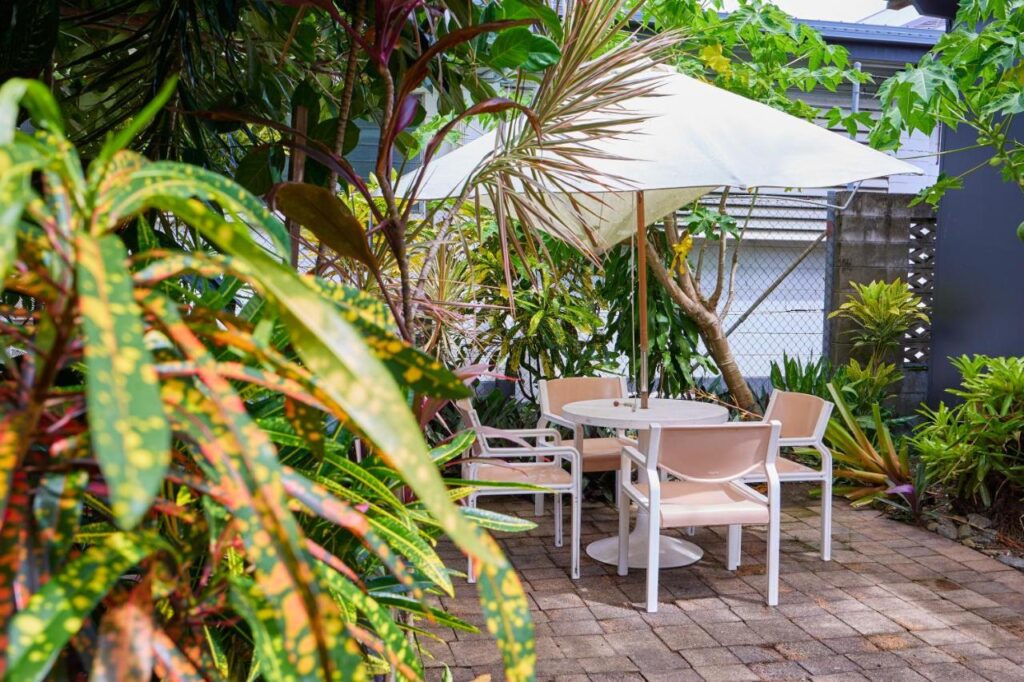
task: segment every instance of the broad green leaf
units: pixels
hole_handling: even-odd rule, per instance
[[[216,400],[186,381],[171,380],[162,382],[163,398],[171,411],[177,431],[190,434],[201,451],[211,474],[224,490],[225,504],[234,516],[248,558],[255,568],[255,578],[263,594],[276,605],[275,616],[280,619],[288,668],[297,680],[320,680],[333,669],[330,653],[334,646],[341,646],[342,624],[335,603],[321,589],[315,577],[302,530],[287,506],[288,494],[282,482],[282,472],[275,449],[261,429],[246,414],[244,406],[225,381],[209,377],[206,387]],[[172,334],[181,322],[169,308],[160,310],[155,299],[151,300],[157,313],[163,317]],[[209,357],[198,357],[197,362],[209,364]],[[197,421],[203,428],[197,431]],[[361,673],[353,679],[363,679]]]
[[[332,192],[325,188],[309,184],[289,182],[278,186],[274,193],[274,205],[287,217],[310,231],[321,241],[341,256],[357,260],[374,269],[378,267],[370,249],[364,227],[343,202]]]
[[[557,63],[561,53],[557,45],[549,38],[532,32],[526,27],[515,27],[501,32],[493,42],[486,56],[488,64],[496,69],[521,68],[528,71],[537,71]]]
[[[44,84],[38,81],[18,78],[13,78],[6,81],[0,88],[0,145],[6,145],[13,141],[18,121],[19,106],[24,106],[31,114],[35,122],[45,129],[59,135],[63,135],[63,122],[56,100]]]
[[[418,394],[434,397],[455,399],[470,396],[471,392],[457,376],[436,360],[393,334],[374,321],[380,301],[375,301],[375,306],[368,311],[361,305],[366,295],[354,289],[315,279],[313,284],[319,289],[328,293],[330,299],[336,302],[348,320],[361,332],[363,338],[400,384],[406,386]]]
[[[87,371],[87,403],[93,450],[109,487],[113,512],[119,525],[126,529],[134,527],[148,510],[163,480],[170,458],[170,433],[161,404],[157,377],[150,354],[144,343],[141,313],[133,298],[132,282],[125,263],[127,254],[119,238],[111,235],[99,238],[81,232],[76,238],[78,287],[85,337],[85,364]]]
[[[71,471],[46,473],[41,478],[33,503],[36,526],[40,531],[50,567],[57,567],[63,562],[72,543],[80,521],[84,492],[90,476],[85,469]]]
[[[410,644],[402,629],[398,627],[389,611],[381,606],[376,600],[351,582],[347,578],[325,566],[321,566],[320,574],[325,579],[329,589],[336,593],[340,599],[354,605],[365,618],[374,632],[385,643],[385,653],[401,679],[416,680],[421,678],[423,672],[419,657]]]
[[[472,446],[476,439],[476,432],[468,429],[459,433],[449,442],[436,447],[431,450],[431,457],[437,467],[445,464],[466,452]]]
[[[504,532],[523,532],[536,528],[537,524],[528,519],[496,512],[477,507],[465,507],[462,512],[483,528]]]
[[[164,161],[148,163],[125,182],[104,197],[104,207],[110,211],[105,220],[110,227],[116,226],[123,220],[140,214],[152,206],[155,198],[187,200],[196,198],[201,202],[214,202],[236,220],[225,223],[249,237],[246,219],[260,232],[261,237],[269,237],[271,244],[267,248],[282,262],[288,262],[291,240],[283,223],[267,209],[266,205],[235,182],[209,170],[175,162]],[[204,210],[212,211],[207,203],[203,203]]]
[[[479,597],[488,631],[493,635],[502,654],[507,681],[514,682],[533,680],[536,662],[536,656],[533,624],[529,606],[518,577],[513,568],[506,563],[502,565],[477,563]],[[488,537],[489,542],[494,542]]]
[[[197,200],[182,200],[171,197],[152,196],[151,205],[171,211],[201,231],[208,238],[246,267],[263,294],[273,300],[292,331],[292,343],[308,369],[323,383],[324,390],[336,401],[404,478],[448,535],[466,551],[488,561],[505,563],[494,545],[485,544],[484,536],[462,516],[448,498],[444,484],[428,453],[417,423],[410,411],[406,399],[384,366],[374,357],[353,327],[312,287],[286,266],[272,258],[252,243],[250,237],[226,222]]]
[[[321,411],[301,402],[286,396],[284,400],[284,414],[294,430],[296,435],[301,438],[305,445],[313,454],[322,459],[325,453],[324,422],[324,415]]]
[[[89,547],[81,555],[64,566],[63,570],[32,595],[26,607],[12,618],[9,630],[8,662],[7,679],[19,682],[39,681],[45,679],[55,659],[64,646],[81,628],[84,620],[127,570],[151,553],[156,546],[140,536],[117,533],[109,536],[101,543]]]
[[[368,520],[371,526],[393,550],[407,558],[411,565],[421,572],[448,594],[454,594],[454,589],[447,571],[443,562],[434,550],[422,537],[416,528],[410,528],[388,518],[369,515]]]

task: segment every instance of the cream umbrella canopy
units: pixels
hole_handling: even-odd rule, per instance
[[[723,186],[749,189],[763,187],[806,188],[831,187],[884,176],[923,173],[920,169],[822,127],[684,75],[667,66],[653,64],[642,76],[651,84],[642,96],[625,100],[613,109],[584,115],[606,120],[619,116],[625,122],[615,127],[615,134],[587,144],[593,153],[586,159],[594,172],[592,178],[574,178],[568,183],[543,187],[553,222],[560,227],[557,236],[598,254],[636,234],[640,242],[639,257],[641,376],[641,400],[646,403],[647,376],[646,273],[645,226],[705,194]],[[436,159],[423,168],[400,178],[396,194],[426,201],[460,196],[489,173],[488,163],[501,154],[499,131],[493,131]],[[558,162],[559,144],[541,145],[535,155]],[[513,182],[511,192],[523,190]]]

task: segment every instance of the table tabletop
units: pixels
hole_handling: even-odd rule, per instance
[[[565,418],[576,423],[588,426],[596,426],[620,429],[648,429],[651,424],[658,424],[663,426],[709,424],[719,424],[728,421],[728,411],[725,407],[698,401],[658,398],[649,398],[649,406],[645,409],[639,407],[639,398],[622,398],[620,399],[600,399],[579,401],[566,404],[562,409],[562,413]]]

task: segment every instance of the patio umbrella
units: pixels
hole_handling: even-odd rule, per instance
[[[646,225],[722,186],[748,189],[763,187],[806,188],[831,187],[894,174],[921,174],[918,168],[817,125],[679,73],[666,65],[653,65],[644,76],[657,78],[650,94],[626,100],[617,107],[630,122],[616,128],[617,134],[592,143],[594,178],[573,180],[571,192],[562,187],[550,187],[549,202],[559,222],[576,242],[599,253],[637,234],[638,244],[642,407],[647,405],[647,318]],[[396,192],[403,196],[411,190],[419,173],[423,174],[415,196],[420,200],[435,200],[459,196],[497,149],[499,131],[491,132],[434,160],[423,169],[401,177]],[[616,113],[604,111],[592,116],[608,119]],[[558,152],[540,148],[538,155],[554,155]]]

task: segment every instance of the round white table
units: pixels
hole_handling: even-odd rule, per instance
[[[634,429],[638,431],[639,452],[646,453],[649,440],[649,425],[654,424],[665,426],[711,424],[728,422],[728,410],[721,406],[695,401],[651,398],[647,409],[639,408],[639,398],[603,399],[580,401],[567,404],[562,409],[563,417],[581,426],[575,430],[575,447],[582,452],[583,425],[618,429]],[[703,555],[702,549],[693,543],[665,536],[660,536],[660,567],[665,568],[686,566],[699,560]],[[646,511],[641,510],[637,516],[636,526],[629,536],[629,555],[628,566],[632,568],[645,568],[647,563],[647,536],[650,519]],[[618,537],[612,537],[592,542],[586,549],[588,556],[607,564],[616,565],[618,558]],[[646,483],[646,472],[640,471],[639,482]]]

